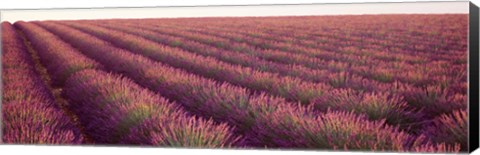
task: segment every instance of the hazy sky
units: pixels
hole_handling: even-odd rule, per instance
[[[468,13],[468,1],[463,1],[459,2],[431,2],[409,3],[374,3],[352,4],[326,4],[304,5],[284,5],[250,6],[223,6],[201,7],[168,7],[146,8],[117,8],[95,9],[60,9],[38,10],[6,10],[1,12],[1,20],[13,22],[19,20],[29,21],[32,20],[49,20],[80,19],[97,19],[120,18],[136,18],[189,17],[217,17],[221,16],[225,17],[238,16],[275,16],[298,15],[336,15],[359,14],[393,14],[416,13]]]

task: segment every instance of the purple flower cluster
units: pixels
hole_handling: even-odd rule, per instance
[[[229,147],[236,142],[239,138],[233,135],[230,128],[226,124],[214,125],[213,120],[208,121],[187,116],[185,112],[174,103],[172,103],[150,91],[140,87],[130,80],[113,74],[109,74],[105,72],[92,70],[85,70],[76,73],[68,80],[65,86],[65,95],[71,99],[71,103],[69,107],[77,114],[86,131],[97,143],[106,144],[131,144],[185,147]]]
[[[47,69],[52,78],[53,85],[61,86],[66,80],[70,75],[80,70],[87,69],[91,69],[102,68],[102,66],[96,62],[90,59],[79,53],[76,49],[72,47],[68,44],[63,42],[56,36],[43,29],[32,23],[22,22],[16,22],[15,25],[17,27],[24,33],[30,42],[30,43],[37,52],[42,63]]]
[[[82,142],[83,138],[80,134],[79,129],[75,127],[70,119],[55,102],[51,93],[36,71],[34,64],[21,37],[10,23],[2,22],[2,72],[3,92],[2,99],[2,139],[3,143],[14,144],[77,144]]]

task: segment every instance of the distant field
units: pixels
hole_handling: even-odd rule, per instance
[[[27,144],[78,144],[168,146],[175,147],[316,149],[432,152],[450,152],[467,151],[467,53],[468,15],[463,14],[445,15],[384,15],[218,18],[204,18],[50,21],[2,23],[2,78],[3,82],[2,115],[3,142]]]

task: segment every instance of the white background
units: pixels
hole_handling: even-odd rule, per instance
[[[0,5],[0,9],[17,9],[40,8],[79,8],[102,7],[134,7],[157,6],[182,6],[205,5],[237,5],[260,4],[293,4],[316,3],[350,3],[354,2],[358,3],[371,2],[414,2],[429,1],[427,0],[248,0],[236,1],[214,0],[193,0],[171,1],[145,0],[79,0],[75,1],[55,0],[43,0],[39,1],[31,0],[13,0],[7,2],[3,1]],[[431,0],[434,1],[456,1],[454,0]],[[474,2],[479,0],[473,0]],[[458,0],[461,1],[465,0]]]
[[[415,14],[458,13],[463,14],[468,13],[468,2],[464,1],[458,2],[429,2],[415,3],[411,2],[399,3],[360,3],[338,4],[321,4],[299,5],[271,5],[231,6],[227,6],[205,7],[204,4],[198,4],[204,7],[180,7],[131,8],[75,9],[60,9],[28,10],[11,10],[3,11],[0,17],[2,21],[7,21],[14,22],[20,20],[26,21],[39,20],[68,20],[83,19],[136,18],[166,18],[189,17],[219,17],[252,16],[286,16],[309,15],[350,15],[373,14]],[[212,3],[214,6],[219,4]],[[119,4],[116,6],[125,6]],[[232,5],[237,3],[227,4]]]
[[[142,0],[3,0],[0,3],[0,9],[28,9],[51,8],[63,8],[118,7],[134,7],[157,6],[181,6],[204,5],[235,5],[258,4],[288,4],[311,3],[326,3],[373,2],[401,2],[401,0],[345,0],[341,1],[329,0],[248,0],[236,1],[214,0],[194,0],[172,1]],[[0,145],[0,155],[15,154],[32,154],[30,155],[45,154],[51,155],[58,154],[66,155],[85,154],[98,154],[107,155],[111,154],[128,155],[133,154],[137,155],[156,154],[192,154],[196,155],[225,154],[233,155],[240,154],[272,154],[279,155],[288,154],[295,155],[300,154],[305,155],[312,154],[373,154],[371,153],[334,152],[304,151],[281,151],[245,150],[228,150],[188,149],[143,148],[133,147],[103,147],[81,146],[34,146],[12,145]],[[480,0],[472,0],[475,4],[480,5]],[[427,1],[425,0],[402,0],[407,1]],[[438,1],[446,1],[444,0],[435,0]],[[480,154],[478,150],[476,153]],[[379,153],[383,154],[387,153]]]
[[[255,16],[291,16],[314,15],[351,15],[374,14],[442,14],[448,13],[463,14],[469,13],[468,2],[424,2],[420,3],[408,2],[403,3],[360,3],[338,4],[320,4],[298,5],[266,5],[244,6],[239,6],[181,7],[127,8],[113,8],[91,9],[55,9],[33,10],[13,10],[3,11],[1,15],[1,21],[8,21],[12,23],[20,20],[24,21],[47,20],[65,20],[88,19],[102,19],[149,18],[168,18],[191,17],[222,17]]]

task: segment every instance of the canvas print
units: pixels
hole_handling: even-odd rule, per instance
[[[464,152],[468,150],[467,68],[468,60],[468,30],[469,18],[468,13],[326,15],[239,17],[216,17],[111,19],[4,21],[1,26],[2,73],[2,144],[90,145],[99,146],[145,146],[187,148],[310,150],[423,152]]]

